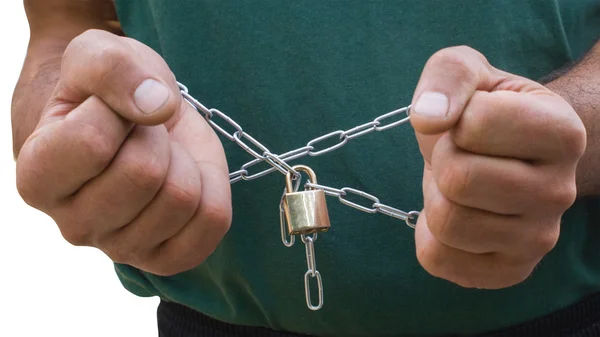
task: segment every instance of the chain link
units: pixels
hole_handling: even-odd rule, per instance
[[[314,145],[318,143],[326,140],[335,136],[339,136],[339,140],[337,144],[331,146],[321,150],[317,151],[309,151],[309,156],[319,156],[333,151],[343,146],[348,142],[348,138],[343,137],[344,131],[339,130],[324,135],[316,138],[308,142],[306,146],[310,146],[314,148]]]
[[[289,235],[289,240],[288,237],[288,232],[286,226],[285,210],[284,208],[285,196],[287,192],[288,191],[284,190],[279,206],[280,222],[281,238],[284,245],[284,246],[289,247],[288,248],[293,246],[295,242],[295,236],[293,235]]]
[[[247,170],[243,169],[234,172],[230,174],[230,182],[233,183],[234,183],[240,180],[244,179],[244,177],[246,177],[248,173]]]
[[[375,128],[376,131],[384,131],[403,124],[410,120],[410,110],[411,106],[410,105],[406,107],[398,109],[380,116],[373,120],[379,124]],[[406,114],[406,117],[397,121],[388,124],[381,127],[381,122],[386,119],[388,119],[400,114]]]
[[[283,244],[288,248],[293,246],[295,242],[295,235],[290,235],[288,240],[288,231],[286,227],[286,222],[284,205],[285,201],[285,196],[288,192],[286,187],[283,191],[279,206],[280,219],[280,223],[281,237]],[[300,185],[301,180],[296,178],[296,183],[294,187],[293,193],[297,191]]]
[[[340,190],[344,193],[338,196],[339,201],[344,204],[367,213],[373,214],[377,212],[377,209],[373,208],[374,207],[368,208],[360,205],[354,202],[350,201],[345,198],[348,194],[348,193],[357,195],[370,200],[373,201],[373,204],[379,203],[379,199],[376,197],[365,192],[351,188],[345,187]]]

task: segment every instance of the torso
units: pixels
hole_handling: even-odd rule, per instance
[[[191,94],[210,107],[216,107],[236,120],[245,130],[277,154],[300,147],[316,136],[357,126],[384,113],[408,104],[424,63],[433,52],[448,46],[466,44],[482,52],[498,68],[536,79],[581,56],[600,35],[600,3],[594,0],[508,0],[504,1],[368,0],[283,2],[279,1],[148,0],[144,1],[116,1],[122,27],[128,35],[152,46],[165,58],[180,81],[189,86]],[[533,319],[570,304],[588,294],[600,291],[600,260],[597,200],[579,200],[565,216],[560,242],[525,283],[496,292],[465,289],[426,274],[415,259],[414,232],[400,221],[380,214],[366,214],[328,198],[332,229],[318,237],[316,244],[317,267],[323,277],[325,301],[323,309],[314,312],[307,309],[304,297],[305,250],[301,243],[286,249],[280,240],[278,204],[284,187],[284,176],[276,172],[260,179],[233,184],[234,225],[215,253],[202,265],[191,271],[168,278],[154,276],[120,265],[116,267],[126,288],[142,296],[157,295],[179,302],[216,318],[237,324],[258,325],[302,333],[332,335],[401,335],[488,331]],[[421,187],[422,159],[409,124],[366,135],[327,155],[296,160],[315,169],[320,183],[338,188],[352,187],[378,196],[383,203],[405,210],[420,210],[423,205]],[[231,172],[252,158],[235,144],[223,139]]]

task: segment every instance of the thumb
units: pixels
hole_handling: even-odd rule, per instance
[[[478,90],[490,91],[508,75],[493,68],[482,54],[468,47],[461,46],[443,49],[434,54],[427,62],[423,70],[413,98],[411,113],[411,123],[417,134],[430,135],[443,133],[453,128],[460,118],[463,110],[474,93]]]
[[[97,96],[103,101],[118,115],[136,124],[149,125],[161,124],[169,120],[178,109],[181,103],[181,98],[175,78],[164,60],[150,48],[132,39],[122,37],[100,30],[89,30],[73,40],[65,50],[61,66],[61,76],[52,100],[82,103],[91,96]]]

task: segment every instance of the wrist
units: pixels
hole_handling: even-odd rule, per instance
[[[11,116],[13,143],[13,153],[14,159],[16,159],[23,144],[35,129],[48,99],[53,91],[60,75],[60,69],[61,55],[55,56],[48,56],[42,60],[34,56],[30,56],[26,59],[22,72],[13,92],[11,108]]]

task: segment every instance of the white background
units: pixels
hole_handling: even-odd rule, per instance
[[[11,96],[21,68],[29,37],[28,26],[21,0],[2,1],[0,9],[0,245],[0,336],[6,337],[19,336],[63,336],[67,337],[124,336],[157,336],[156,325],[156,309],[158,298],[138,298],[124,290],[115,275],[111,261],[97,250],[90,248],[73,247],[65,241],[50,218],[26,205],[18,195],[15,185],[15,164],[12,153],[12,136],[10,116]]]

